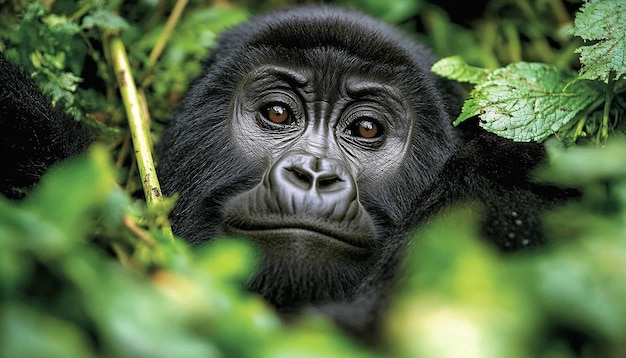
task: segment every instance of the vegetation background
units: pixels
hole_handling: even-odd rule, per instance
[[[545,230],[551,245],[538,251],[503,256],[477,238],[475,218],[468,207],[455,208],[415,235],[389,319],[383,344],[375,348],[365,347],[340,333],[330,322],[312,312],[293,326],[285,326],[265,303],[242,289],[242,283],[254,268],[254,250],[239,240],[223,240],[196,249],[171,236],[166,218],[175,198],[162,200],[143,193],[140,173],[151,168],[152,144],[159,141],[160,133],[220,31],[253,15],[296,1],[50,0],[42,1],[0,0],[0,50],[31,73],[55,104],[65,106],[72,115],[95,128],[102,140],[83,159],[54,169],[24,202],[13,202],[0,197],[0,357],[88,357],[281,356],[568,357],[626,357],[626,148],[623,118],[626,106],[626,4],[620,0],[598,0],[582,3],[563,0],[520,0],[458,1],[341,0],[336,3],[357,8],[398,26],[446,58],[434,67],[438,73],[467,83],[468,100],[458,121],[475,120],[486,129],[511,139],[546,141],[551,161],[537,176],[544,180],[582,188],[584,199],[545,217]],[[135,93],[117,80],[114,69],[127,65],[137,86]],[[136,128],[149,128],[151,136],[142,138]],[[145,144],[139,156],[134,156],[132,145]],[[144,109],[134,114],[129,103]]]

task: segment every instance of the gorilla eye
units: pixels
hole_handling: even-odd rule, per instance
[[[350,135],[357,137],[365,138],[369,139],[378,137],[382,135],[382,127],[374,120],[365,118],[357,120],[350,125],[347,129]]]
[[[268,107],[264,110],[263,115],[265,118],[274,123],[281,124],[290,124],[292,121],[292,117],[289,110],[283,106],[278,104],[276,104]]]

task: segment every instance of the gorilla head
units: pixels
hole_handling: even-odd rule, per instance
[[[159,172],[166,194],[180,193],[180,199],[171,216],[176,234],[196,244],[218,236],[250,237],[263,253],[263,266],[249,285],[280,309],[292,308],[307,303],[333,302],[349,297],[384,264],[390,250],[402,242],[411,228],[403,225],[421,193],[434,179],[446,160],[460,143],[450,123],[458,111],[461,98],[455,86],[433,75],[429,70],[434,58],[428,51],[391,27],[361,14],[332,7],[309,7],[288,10],[258,17],[224,33],[206,61],[203,73],[197,78],[163,137]]]

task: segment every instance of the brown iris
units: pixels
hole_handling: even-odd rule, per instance
[[[274,105],[267,108],[267,119],[275,123],[280,124],[284,124],[288,123],[290,116],[289,111],[284,107],[280,105]]]
[[[372,138],[376,137],[379,133],[379,130],[377,124],[371,121],[367,120],[361,120],[358,124],[358,134],[360,137],[367,138]]]

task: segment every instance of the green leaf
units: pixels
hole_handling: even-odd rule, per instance
[[[70,36],[75,34],[79,32],[80,30],[76,24],[66,17],[53,14],[47,16],[42,18],[42,21],[48,26],[48,30],[53,31],[56,35],[61,36]]]
[[[477,84],[484,80],[489,73],[488,70],[478,67],[468,65],[461,57],[457,56],[444,58],[438,61],[432,66],[431,70],[435,73],[443,77],[462,82]]]
[[[106,10],[98,9],[89,15],[85,17],[83,21],[81,26],[86,29],[90,29],[94,27],[97,27],[101,29],[114,30],[119,30],[127,28],[129,26],[127,22],[121,17],[114,13]]]
[[[215,240],[210,243],[197,252],[198,263],[198,267],[214,274],[222,280],[243,281],[248,278],[253,269],[253,263],[258,254],[253,248],[250,243],[245,241],[230,238],[226,240]]]
[[[589,227],[595,233],[583,240],[575,241],[570,239],[549,255],[540,255],[528,274],[536,278],[531,281],[545,310],[558,320],[586,332],[593,332],[603,337],[610,337],[617,341],[626,334],[626,310],[622,304],[614,304],[626,300],[626,287],[623,282],[626,272],[626,241],[620,231],[612,232],[606,229],[598,230],[598,225]],[[613,227],[615,221],[598,219],[596,224]],[[569,217],[570,220],[579,220],[579,217]],[[587,218],[585,222],[593,222]]]
[[[391,309],[390,333],[391,345],[399,357],[528,357],[528,334],[537,323],[531,309],[532,301],[528,300],[520,284],[519,276],[505,265],[496,252],[479,240],[477,225],[479,219],[476,207],[462,207],[448,210],[438,216],[424,228],[419,230],[410,245],[405,266],[406,279],[395,298]]]
[[[581,47],[576,51],[581,54],[580,59],[583,66],[582,71],[582,79],[599,79],[607,83],[609,74],[612,70],[616,74],[615,78],[618,79],[626,73],[626,3],[622,0],[592,0],[584,4],[575,19],[574,34],[580,37],[585,41],[586,45]]]
[[[0,357],[27,357],[94,357],[89,349],[86,334],[77,327],[49,314],[48,312],[28,307],[18,302],[4,303],[0,311]]]
[[[485,81],[477,85],[471,92],[455,125],[475,115],[479,115],[481,127],[498,135],[518,141],[541,141],[558,130],[574,118],[581,111],[602,95],[602,91],[591,81],[575,81],[575,75],[546,64],[520,62],[494,71],[487,76]]]
[[[42,178],[41,182],[25,200],[24,205],[36,212],[43,218],[55,223],[59,229],[67,233],[73,233],[75,228],[81,227],[85,228],[89,223],[85,220],[89,210],[106,199],[115,187],[114,174],[109,164],[108,153],[104,147],[96,146],[89,151],[89,156],[81,157],[63,165],[55,166]]]
[[[580,146],[576,146],[571,148],[565,149],[558,145],[546,145],[550,165],[537,171],[537,175],[540,180],[553,182],[568,186],[578,186],[582,184],[588,184],[600,181],[604,181],[611,182],[626,178],[626,165],[624,165],[624,158],[626,158],[626,141],[622,140],[609,141],[603,148]]]
[[[369,0],[343,0],[338,2],[344,6],[357,8],[382,20],[389,23],[401,23],[420,11],[424,5],[424,0],[397,0],[391,1]]]

